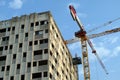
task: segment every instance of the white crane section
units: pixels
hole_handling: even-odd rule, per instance
[[[114,33],[120,32],[120,28],[116,28],[114,29],[108,30],[100,33],[88,35],[89,40],[90,39],[103,36],[106,35],[108,35]],[[63,41],[66,43],[64,44],[71,44],[77,42],[79,42],[81,39],[77,37],[75,37],[75,38]]]

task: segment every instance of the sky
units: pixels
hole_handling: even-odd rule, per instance
[[[11,17],[20,16],[26,14],[35,13],[33,12],[39,13],[37,12],[51,11],[52,15],[62,34],[64,39],[67,40],[68,40],[75,37],[74,34],[75,32],[79,30],[79,28],[75,21],[74,22],[70,14],[70,12],[68,7],[71,3],[75,8],[78,16],[82,22],[88,35],[97,33],[102,32],[106,30],[110,30],[115,28],[120,27],[120,20],[118,20],[109,25],[100,27],[100,28],[91,32],[88,31],[107,22],[115,19],[120,17],[120,0],[58,0],[60,1],[54,0],[0,0],[0,21],[5,20],[13,18]],[[100,57],[109,73],[109,75],[106,75],[96,58],[91,52],[91,50],[89,46],[88,45],[89,62],[90,66],[91,80],[119,80],[120,72],[119,66],[120,66],[120,42],[119,44],[120,38],[120,32],[116,33],[99,37],[92,39],[91,40]],[[73,57],[77,52],[77,55],[81,57],[81,47],[80,42],[75,42],[77,43],[69,44],[68,47]],[[79,80],[84,80],[83,73],[82,65],[79,65]]]

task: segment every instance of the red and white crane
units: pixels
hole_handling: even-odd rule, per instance
[[[82,52],[82,62],[84,74],[84,80],[90,80],[90,71],[88,57],[87,42],[92,50],[92,53],[95,54],[95,55],[97,58],[99,62],[106,74],[108,74],[108,73],[103,63],[97,53],[97,52],[94,47],[91,41],[90,40],[90,39],[102,36],[113,33],[118,32],[120,31],[120,28],[117,28],[110,30],[100,33],[97,34],[87,35],[86,29],[85,31],[84,27],[81,22],[77,15],[76,11],[72,5],[69,5],[70,12],[74,21],[76,21],[80,29],[78,32],[75,32],[75,38],[73,39],[67,40],[66,39],[65,44],[69,44],[79,41],[81,42]],[[112,21],[106,22],[108,23],[103,24],[103,26],[105,26],[112,23],[113,22],[119,19],[120,19],[120,18],[118,18]],[[92,30],[94,30],[98,28],[100,27],[98,27],[94,29]]]

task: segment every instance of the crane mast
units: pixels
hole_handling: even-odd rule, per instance
[[[90,80],[90,70],[89,66],[88,55],[87,44],[85,36],[81,36],[81,40],[82,54],[82,61],[84,74],[84,80]]]
[[[90,72],[89,65],[88,56],[87,43],[86,31],[85,31],[83,26],[81,22],[78,18],[76,14],[76,12],[73,6],[71,5],[69,6],[71,14],[74,20],[76,21],[80,28],[80,31],[76,32],[75,35],[76,37],[81,38],[81,42],[82,52],[82,60],[84,75],[84,80],[90,80]]]

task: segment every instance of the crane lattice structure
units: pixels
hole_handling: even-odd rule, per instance
[[[96,50],[95,49],[91,41],[90,40],[90,39],[106,35],[111,34],[117,32],[119,32],[120,30],[120,28],[117,28],[110,30],[105,31],[97,34],[87,35],[87,33],[84,28],[84,27],[78,17],[76,13],[76,11],[72,5],[69,6],[70,12],[74,21],[76,21],[80,29],[78,32],[75,32],[75,38],[73,39],[67,40],[66,39],[65,44],[69,44],[80,41],[81,42],[82,52],[82,62],[84,74],[84,80],[90,80],[90,73],[89,62],[88,57],[87,42],[92,50],[92,53],[95,54],[95,55],[97,58],[101,66],[107,75],[108,73],[103,63],[99,57]],[[118,18],[112,21],[106,22],[108,23],[103,24],[104,26],[110,24],[115,21],[119,19],[120,19],[120,18]],[[97,28],[90,30],[92,31],[96,29],[98,29],[98,26]]]

